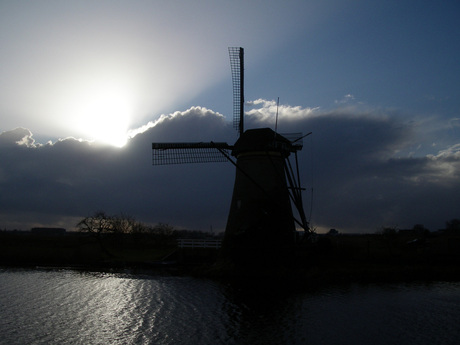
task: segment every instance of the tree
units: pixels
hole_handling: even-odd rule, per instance
[[[460,219],[453,219],[451,220],[446,222],[446,231],[450,233],[460,233]]]
[[[113,216],[111,217],[112,229],[113,232],[119,234],[129,234],[133,233],[140,223],[136,222],[134,218],[130,216],[121,214],[122,215]]]
[[[91,216],[83,218],[76,226],[82,232],[87,232],[93,235],[97,240],[102,250],[108,255],[113,256],[107,248],[108,243],[115,243],[124,245],[127,239],[125,235],[129,235],[130,240],[139,242],[139,241],[151,243],[158,246],[171,246],[175,244],[176,238],[176,232],[173,226],[166,224],[160,223],[154,226],[149,226],[137,221],[131,216],[121,214],[111,216],[102,211],[98,211]],[[109,238],[112,242],[106,242]],[[111,236],[105,236],[109,234]]]
[[[395,246],[397,238],[397,228],[395,227],[383,227],[381,231],[382,236],[387,245],[390,255],[392,252],[392,248]]]
[[[102,211],[98,211],[92,216],[86,217],[80,221],[77,225],[79,231],[84,232],[88,232],[94,234],[99,235],[103,233],[113,232],[113,223],[111,217],[106,214],[106,213]]]
[[[415,234],[419,236],[428,236],[430,232],[428,229],[423,226],[425,225],[419,224],[415,224],[412,229]]]
[[[339,234],[339,233],[336,229],[332,228],[334,229],[330,229],[327,234],[329,235],[333,235],[334,236]]]
[[[145,227],[145,226],[135,220],[132,216],[124,215],[125,214],[115,215],[111,216],[102,211],[98,211],[93,215],[85,218],[80,221],[77,225],[79,231],[92,233],[98,236],[109,233],[118,234],[129,234],[137,231]]]
[[[146,227],[145,230],[149,235],[153,239],[157,246],[170,246],[176,244],[176,233],[174,227],[168,224],[160,223],[152,227]]]
[[[107,249],[103,242],[102,236],[106,233],[110,233],[114,232],[113,217],[108,216],[105,212],[101,211],[97,211],[93,216],[83,218],[77,225],[77,228],[82,232],[87,232],[95,236],[101,248],[104,252],[110,256],[113,256]]]
[[[395,227],[383,227],[381,231],[382,236],[388,239],[394,239],[397,235],[397,228]]]

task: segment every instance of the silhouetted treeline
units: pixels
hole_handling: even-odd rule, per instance
[[[215,237],[212,233],[194,230],[179,230],[168,224],[161,223],[154,225],[145,224],[134,219],[134,217],[125,214],[109,215],[103,211],[99,211],[90,216],[84,218],[76,225],[80,232],[87,232],[95,237],[103,251],[109,255],[108,244],[113,244],[117,242],[124,243],[132,242],[148,244],[154,247],[175,247],[178,238],[206,238]]]
[[[148,225],[141,222],[137,221],[131,216],[123,214],[113,215],[109,215],[102,211],[99,211],[90,216],[84,218],[76,225],[80,232],[86,232],[97,235],[106,234],[121,234],[144,235],[151,235],[178,238],[182,237],[193,238],[205,238],[222,236],[222,234],[215,235],[210,232],[206,232],[198,230],[179,230],[168,224],[160,223],[153,225]]]

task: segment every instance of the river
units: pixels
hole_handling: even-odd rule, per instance
[[[231,344],[457,344],[460,337],[460,283],[437,282],[427,283],[331,286],[319,288],[313,291],[293,292],[277,290],[268,282],[244,288],[202,279],[141,274],[92,272],[61,269],[52,270],[0,269],[0,344]]]

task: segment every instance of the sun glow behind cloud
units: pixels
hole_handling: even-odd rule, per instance
[[[116,2],[103,0],[96,2],[63,2],[56,3],[32,2],[25,5],[18,2],[2,2],[0,6],[0,31],[9,33],[0,37],[0,48],[8,54],[0,54],[1,87],[0,98],[0,112],[7,115],[2,118],[2,130],[23,126],[27,127],[42,138],[54,140],[60,137],[79,137],[84,140],[101,140],[121,145],[127,121],[130,127],[139,127],[163,114],[197,105],[207,107],[231,116],[231,88],[227,46],[237,45],[246,46],[251,53],[246,65],[254,74],[256,62],[272,52],[273,41],[282,42],[285,36],[299,29],[299,23],[310,23],[318,11],[316,6],[298,5],[295,9],[280,2],[268,8],[239,0],[228,4],[192,3],[183,0],[171,2]],[[101,90],[101,81],[107,84],[112,81],[128,89],[135,98],[132,104],[127,92],[119,98]],[[280,16],[290,19],[275,27],[271,23]],[[232,18],[240,18],[237,26]],[[128,115],[123,114],[124,107]]]
[[[134,109],[134,100],[127,89],[113,85],[108,85],[100,84],[89,87],[82,93],[74,96],[70,98],[68,106],[69,122],[75,131],[80,134],[83,138],[119,147],[123,146],[127,143],[129,126],[133,116]]]

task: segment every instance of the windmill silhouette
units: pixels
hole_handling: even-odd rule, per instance
[[[297,152],[303,148],[302,138],[312,133],[304,135],[300,133],[280,134],[269,128],[264,128],[244,130],[244,49],[239,47],[229,47],[233,87],[233,125],[240,135],[234,145],[223,142],[184,142],[152,143],[153,156],[153,165],[217,162],[230,161],[236,168],[236,172],[232,199],[223,242],[224,251],[232,256],[239,255],[244,252],[264,252],[269,253],[292,249],[296,242],[297,227],[303,228],[306,239],[310,234],[310,228],[303,209],[302,191]],[[298,217],[293,215],[292,204],[297,211]],[[295,162],[290,162],[293,155]]]

